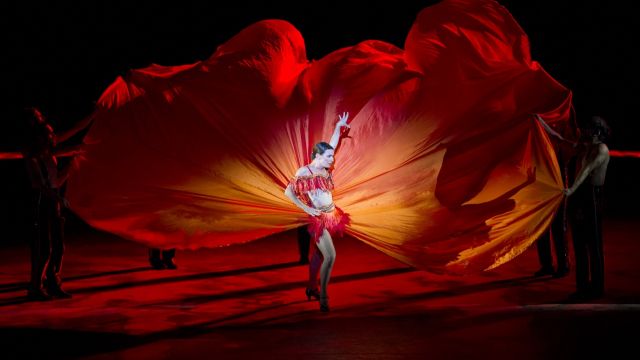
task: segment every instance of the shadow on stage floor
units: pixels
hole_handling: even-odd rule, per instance
[[[298,258],[295,232],[288,232],[242,245],[194,251],[177,251],[178,270],[153,270],[147,266],[147,249],[141,245],[90,229],[69,233],[64,268],[65,288],[74,295],[72,299],[29,303],[25,296],[29,266],[28,249],[19,243],[1,248],[5,263],[0,264],[0,339],[7,358],[167,359],[172,358],[346,358],[506,358],[535,359],[610,356],[621,350],[635,351],[636,326],[640,320],[640,264],[636,260],[640,245],[636,240],[640,227],[635,221],[608,219],[606,225],[605,244],[607,291],[603,299],[580,304],[566,303],[567,295],[575,289],[573,275],[558,279],[531,276],[538,266],[535,248],[495,270],[472,276],[433,275],[410,268],[362,243],[349,238],[336,242],[337,260],[330,286],[331,312],[319,313],[317,301],[307,301],[304,292],[307,268],[292,260]]]

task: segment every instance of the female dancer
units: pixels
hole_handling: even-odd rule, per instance
[[[309,266],[309,283],[305,293],[309,300],[313,297],[320,301],[320,310],[324,312],[329,311],[327,288],[336,253],[332,240],[332,236],[341,236],[346,226],[349,222],[349,216],[334,204],[331,192],[334,186],[330,169],[334,160],[334,152],[338,145],[343,127],[349,128],[347,121],[349,114],[346,112],[340,115],[333,134],[329,143],[319,142],[312,148],[311,163],[298,169],[295,176],[285,190],[285,195],[310,216],[308,230],[316,246]],[[318,272],[320,272],[320,293],[318,289]]]

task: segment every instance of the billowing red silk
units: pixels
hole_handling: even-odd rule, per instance
[[[151,246],[187,248],[214,247],[244,242],[297,227],[307,222],[307,215],[285,198],[284,190],[298,168],[308,163],[313,144],[330,139],[339,113],[349,111],[351,129],[336,151],[334,200],[351,218],[346,233],[410,265],[436,272],[468,272],[493,268],[510,260],[527,248],[545,230],[562,199],[560,171],[547,135],[531,115],[538,112],[556,129],[562,130],[569,118],[572,93],[549,76],[530,56],[528,38],[507,11],[493,0],[447,0],[421,11],[407,37],[404,50],[384,42],[371,40],[335,51],[317,61],[308,61],[302,36],[289,22],[268,19],[251,25],[217,49],[209,59],[189,65],[167,67],[156,65],[132,71],[118,79],[102,94],[76,170],[69,179],[68,196],[73,210],[91,225]]]

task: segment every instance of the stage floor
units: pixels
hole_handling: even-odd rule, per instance
[[[567,304],[567,295],[575,290],[574,274],[559,279],[531,277],[538,265],[535,247],[495,271],[464,277],[432,275],[407,266],[350,237],[336,242],[337,257],[329,289],[331,312],[319,313],[318,301],[308,301],[304,295],[307,266],[298,265],[295,230],[242,245],[177,253],[178,270],[153,270],[148,266],[146,247],[91,229],[69,231],[64,266],[65,289],[74,295],[72,299],[29,303],[24,296],[30,267],[28,246],[3,246],[0,267],[0,335],[2,359],[24,358],[153,359],[231,358],[236,359],[378,359],[473,358],[564,359],[582,356],[613,356],[623,350],[638,355],[637,339],[640,320],[640,241],[640,223],[633,220],[606,219],[605,232],[606,296],[585,304]]]

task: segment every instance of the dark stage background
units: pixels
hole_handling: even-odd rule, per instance
[[[159,2],[119,1],[58,1],[52,2],[10,1],[0,4],[0,20],[3,54],[2,76],[5,92],[0,115],[0,151],[14,151],[18,149],[19,116],[24,106],[38,106],[52,120],[57,129],[63,130],[90,114],[98,97],[118,75],[124,75],[129,69],[145,67],[153,63],[164,65],[185,64],[208,58],[218,46],[253,22],[270,18],[286,19],[299,29],[305,38],[308,59],[318,59],[334,50],[368,39],[383,40],[401,47],[419,10],[437,1],[413,1],[359,2],[336,1],[300,2],[290,5],[274,1],[248,2],[230,1],[225,3],[176,1],[164,6]],[[633,96],[638,93],[638,71],[632,52],[636,39],[632,38],[633,13],[615,2],[593,1],[512,0],[499,2],[507,7],[529,36],[533,55],[551,75],[574,92],[574,104],[579,118],[585,118],[596,112],[609,120],[614,135],[609,143],[611,149],[640,151],[640,144],[637,140],[638,122],[631,110],[635,104]],[[23,242],[28,215],[27,179],[23,164],[16,160],[0,161],[0,243]],[[640,213],[637,204],[640,199],[640,159],[615,158],[611,160],[606,188],[608,217],[637,217]],[[82,226],[82,222],[70,215],[69,227]]]

